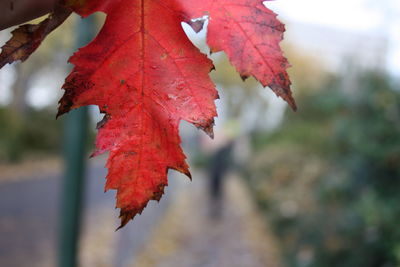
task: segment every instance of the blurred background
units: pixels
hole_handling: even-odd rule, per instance
[[[183,146],[191,166],[193,182],[173,171],[168,172],[170,184],[160,203],[151,203],[140,216],[121,230],[113,232],[118,225],[118,211],[114,210],[114,192],[103,193],[105,156],[87,161],[81,234],[79,245],[79,266],[338,266],[395,267],[400,265],[400,81],[400,4],[395,0],[340,0],[332,2],[313,0],[282,0],[266,3],[286,25],[287,32],[282,46],[293,67],[289,70],[299,110],[294,112],[268,89],[264,89],[252,78],[243,82],[221,52],[211,55],[217,69],[210,74],[217,85],[221,98],[217,103],[219,116],[216,121],[214,141],[184,121],[181,125]],[[58,100],[62,93],[60,88],[70,68],[66,61],[76,45],[76,30],[82,19],[73,16],[50,36],[33,56],[23,64],[6,65],[0,73],[0,266],[56,266],[58,240],[63,212],[60,198],[64,168],[62,157],[65,118],[55,119]],[[94,106],[90,111],[90,127],[87,144],[88,156],[93,147],[96,122],[102,118]],[[187,25],[183,26],[189,37],[204,52],[208,52],[205,42],[205,31],[195,34]],[[9,39],[9,30],[0,32],[1,45]],[[104,16],[98,15],[96,19],[98,29],[103,22]]]

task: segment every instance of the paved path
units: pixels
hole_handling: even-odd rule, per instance
[[[57,225],[59,217],[61,175],[56,170],[55,174],[45,174],[41,176],[37,173],[32,173],[32,178],[22,177],[15,179],[3,179],[0,185],[0,266],[20,267],[50,267],[55,266],[57,249]],[[117,232],[114,231],[118,225],[118,212],[115,208],[114,192],[110,191],[104,194],[103,185],[106,172],[99,161],[92,162],[88,171],[88,178],[86,188],[86,192],[84,224],[82,233],[80,262],[82,266],[88,267],[109,266],[126,266],[146,241],[154,224],[163,213],[168,205],[168,197],[163,198],[160,204],[151,203],[142,215],[137,217],[134,222]]]
[[[275,242],[251,203],[246,187],[238,178],[232,177],[228,179],[222,214],[219,219],[210,217],[210,204],[205,189],[206,182],[202,175],[195,172],[193,182],[171,171],[169,176],[170,183],[160,203],[151,202],[142,215],[137,217],[124,228],[115,232],[118,222],[118,211],[114,209],[114,192],[103,193],[103,187],[106,171],[100,162],[92,162],[88,170],[84,223],[80,247],[80,267],[123,267],[127,266],[148,267],[252,267],[279,266],[279,257],[274,246]],[[36,173],[31,175],[36,178],[5,179],[0,185],[0,266],[20,267],[53,267],[56,261],[57,231],[61,178],[56,174],[46,174],[42,177]]]
[[[207,198],[206,183],[205,179],[196,179],[192,184],[184,187],[179,196],[169,207],[165,216],[158,226],[146,248],[141,253],[131,265],[138,267],[272,267],[280,266],[279,256],[275,241],[251,201],[245,185],[239,178],[232,176],[226,181],[225,196],[222,206],[222,213],[220,217],[212,217],[210,203]]]

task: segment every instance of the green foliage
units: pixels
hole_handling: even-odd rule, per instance
[[[256,145],[259,149],[251,167],[253,175],[248,179],[258,201],[280,237],[288,266],[341,266],[345,267],[362,266],[400,266],[400,229],[398,225],[400,215],[400,94],[387,76],[374,73],[366,73],[357,78],[356,86],[349,88],[343,88],[342,79],[332,79],[323,89],[311,92],[302,96],[299,102],[300,110],[297,114],[287,114],[282,129],[271,135],[260,134],[256,139]]]
[[[0,108],[0,123],[2,126],[2,131],[0,131],[0,162],[3,161],[13,162],[21,160],[24,155],[35,153],[49,154],[59,152],[61,142],[62,132],[61,122],[55,120],[55,116],[52,112],[45,110],[38,111],[34,110],[30,110],[27,115],[27,118],[23,119],[5,108]]]

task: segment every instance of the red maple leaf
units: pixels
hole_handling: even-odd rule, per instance
[[[191,21],[205,15],[209,17],[208,42],[212,52],[224,51],[243,78],[253,76],[284,99],[295,109],[295,104],[290,91],[290,82],[286,71],[288,64],[279,46],[285,27],[276,19],[276,15],[262,4],[260,0],[66,0],[64,5],[82,16],[87,16],[99,10],[107,14],[106,22],[98,35],[91,43],[74,54],[70,60],[75,66],[63,85],[65,93],[60,102],[59,115],[84,105],[97,105],[105,116],[99,127],[94,155],[109,151],[106,189],[117,189],[117,207],[121,209],[121,227],[144,209],[150,199],[159,200],[167,183],[167,169],[175,169],[191,177],[180,144],[178,128],[180,120],[186,120],[211,135],[216,111],[214,101],[218,96],[208,74],[213,68],[211,61],[191,44],[180,25],[185,20],[197,31],[203,27],[201,21]]]

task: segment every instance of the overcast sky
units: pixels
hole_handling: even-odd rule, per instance
[[[336,28],[343,29],[372,34],[387,36],[390,42],[389,67],[392,73],[400,77],[400,0],[337,0],[333,1],[323,0],[278,0],[265,2],[266,6],[277,12],[283,19],[295,23],[296,21],[321,25]]]

